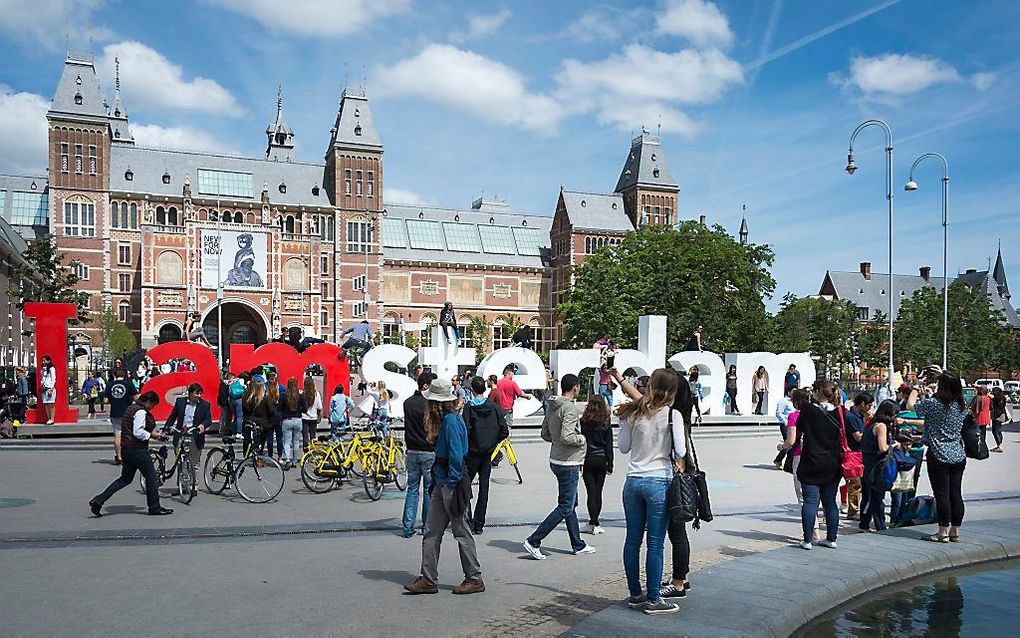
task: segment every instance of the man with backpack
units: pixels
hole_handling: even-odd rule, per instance
[[[106,388],[106,396],[110,404],[110,417],[113,430],[115,454],[115,464],[119,466],[122,462],[121,457],[121,446],[122,418],[124,414],[134,401],[138,393],[133,383],[126,378],[126,370],[122,367],[113,369],[113,379]]]
[[[478,496],[470,523],[473,534],[478,535],[483,533],[486,515],[491,467],[490,462],[493,453],[500,442],[509,436],[509,429],[504,411],[491,400],[485,396],[486,384],[481,377],[472,377],[471,384],[472,398],[466,401],[463,408],[463,416],[468,434],[468,453],[465,463],[470,478],[478,477]]]
[[[228,394],[234,418],[234,435],[241,436],[243,432],[243,405],[242,401],[246,388],[247,383],[250,379],[250,374],[247,372],[242,372],[229,386]]]

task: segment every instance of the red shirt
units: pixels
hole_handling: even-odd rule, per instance
[[[495,405],[502,407],[504,396],[502,392],[499,388],[497,382],[497,387],[491,388],[488,397]]]
[[[503,377],[497,381],[497,390],[501,393],[499,399],[499,404],[505,411],[509,411],[513,407],[515,399],[524,395],[516,382],[512,378]]]
[[[973,410],[977,426],[991,426],[991,412],[990,414],[991,401],[989,395],[979,395],[975,397],[973,404]]]

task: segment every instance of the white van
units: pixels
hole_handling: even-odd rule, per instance
[[[1020,381],[1006,381],[1004,385],[1004,390],[1007,394],[1020,393]]]
[[[990,390],[997,387],[1000,389],[1004,389],[1004,382],[1000,379],[979,379],[975,381],[974,386],[975,387],[985,386]]]

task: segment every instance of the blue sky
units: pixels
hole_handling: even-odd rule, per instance
[[[482,192],[507,198],[514,209],[551,215],[559,187],[610,192],[614,186],[634,133],[661,123],[665,152],[681,186],[680,217],[702,215],[735,231],[746,203],[752,240],[775,247],[776,300],[786,292],[814,294],[826,269],[856,270],[858,261],[871,260],[877,273],[888,269],[882,134],[873,128],[859,137],[856,176],[845,174],[847,137],[861,120],[879,116],[890,123],[895,137],[896,272],[913,272],[923,264],[941,271],[940,168],[922,164],[916,194],[901,191],[911,162],[924,151],[940,151],[951,161],[950,271],[985,267],[1000,237],[1007,269],[1020,292],[1020,169],[1014,157],[1018,142],[1020,2],[998,1],[907,0],[824,3],[801,0],[659,0],[648,2],[453,2],[414,0],[206,0],[176,3],[99,0],[0,0],[0,39],[5,50],[0,76],[0,171],[22,173],[45,169],[45,112],[61,70],[66,31],[75,50],[88,50],[91,32],[103,89],[112,94],[112,58],[121,58],[124,102],[139,142],[261,155],[265,147],[264,128],[273,115],[277,84],[283,84],[284,112],[295,131],[300,161],[321,161],[345,76],[352,87],[365,83],[385,149],[387,199],[464,207]]]

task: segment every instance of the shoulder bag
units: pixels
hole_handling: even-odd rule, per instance
[[[685,425],[685,435],[687,442],[687,458],[684,471],[692,475],[698,494],[698,514],[694,524],[695,529],[700,529],[700,521],[711,522],[714,518],[712,514],[706,475],[701,469],[698,460],[690,429]]]
[[[688,473],[685,466],[685,471],[675,471],[667,492],[667,508],[670,522],[676,524],[684,524],[694,520],[697,527],[699,497],[696,483],[692,474]],[[672,430],[672,408],[669,408],[668,426],[670,434],[670,458],[673,459],[674,449]]]
[[[980,430],[976,423],[976,420],[972,412],[968,412],[965,417],[961,434],[964,446],[965,453],[968,458],[979,460],[986,460],[989,456],[989,451],[986,442],[980,434]]]
[[[843,477],[848,480],[855,478],[861,478],[863,475],[863,460],[861,451],[852,451],[849,447],[847,439],[842,407],[837,406],[834,410],[838,413],[839,419],[839,426],[841,442],[841,465]]]

